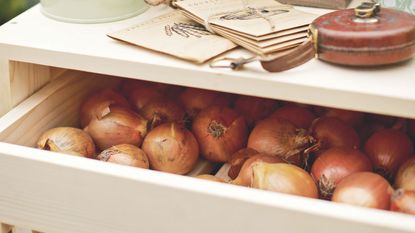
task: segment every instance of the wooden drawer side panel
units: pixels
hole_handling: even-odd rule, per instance
[[[68,71],[62,75],[59,79],[55,80],[23,102],[17,107],[0,119],[0,141],[4,142],[8,142],[20,145],[29,146],[34,146],[41,133],[53,127],[62,126],[76,126],[78,122],[79,107],[84,97],[95,88],[115,86],[120,82],[120,79],[108,77],[104,78],[98,75],[80,72]]]

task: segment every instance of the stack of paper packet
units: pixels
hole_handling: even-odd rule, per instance
[[[265,57],[297,46],[305,40],[307,36],[308,26],[318,15],[311,14],[294,9],[292,6],[281,4],[274,0],[183,0],[175,3],[185,16],[201,24],[205,25],[208,29],[261,56]]]

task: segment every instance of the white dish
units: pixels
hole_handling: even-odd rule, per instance
[[[143,0],[41,0],[42,10],[43,14],[51,18],[61,21],[75,23],[97,23],[110,22],[128,18],[139,14],[145,11],[149,7]]]

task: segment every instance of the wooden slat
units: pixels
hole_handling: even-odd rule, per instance
[[[38,90],[50,81],[50,70],[48,66],[27,63],[15,61],[10,61],[9,65],[11,92],[11,100],[12,106],[16,105]]]
[[[17,226],[15,226],[14,228],[13,226],[12,233],[32,233],[34,232],[30,229],[25,228]]]
[[[0,117],[3,115],[12,108],[11,91],[10,87],[9,72],[9,64],[8,60],[0,58]],[[0,53],[2,52],[0,49]]]
[[[0,118],[0,141],[7,142],[27,146],[34,146],[41,133],[53,127],[62,126],[76,126],[78,122],[79,107],[81,102],[89,92],[95,88],[113,86],[119,83],[120,79],[82,72],[68,71],[60,77],[32,96],[8,113],[2,118]]]
[[[258,232],[267,233],[274,233],[277,225],[284,233],[294,233],[307,231],[325,233],[335,232],[340,233],[360,232],[371,233],[397,233],[414,231],[413,217],[381,211],[330,203],[325,201],[257,190],[163,173],[108,164],[72,156],[57,156],[53,153],[0,143],[0,186],[9,188],[0,191],[0,219],[5,219],[4,214],[17,225],[27,224],[41,231],[53,233],[98,233],[174,232],[189,233],[210,233],[227,233],[231,232],[246,233]]]

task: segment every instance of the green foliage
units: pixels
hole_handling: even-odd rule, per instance
[[[0,25],[6,22],[22,12],[39,2],[39,0],[0,0]]]

